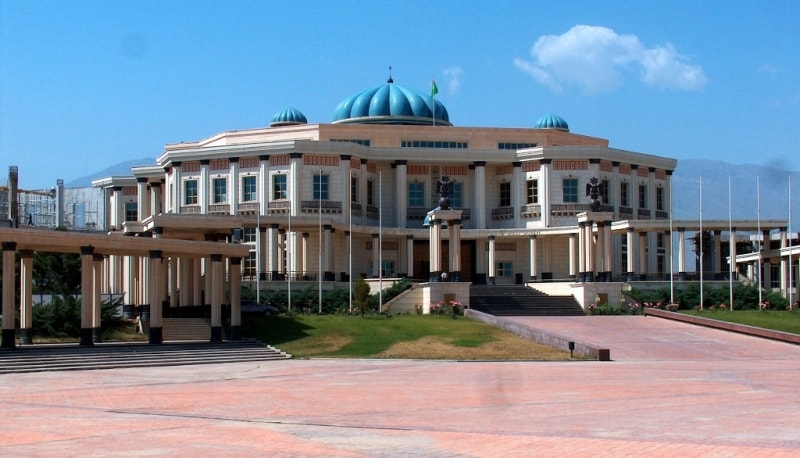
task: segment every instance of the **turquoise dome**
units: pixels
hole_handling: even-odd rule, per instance
[[[286,126],[291,125],[307,124],[307,120],[304,114],[295,108],[288,107],[279,111],[274,115],[270,124],[270,127]]]
[[[564,119],[557,115],[553,114],[549,114],[539,119],[534,126],[534,128],[539,129],[551,129],[564,131],[569,132],[569,127],[567,123]]]
[[[391,78],[385,83],[358,93],[344,100],[337,106],[333,118],[333,123],[393,124],[418,125],[434,125],[434,114],[436,125],[451,126],[446,106],[428,94],[396,85]]]

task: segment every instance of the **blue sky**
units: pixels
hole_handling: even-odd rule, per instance
[[[610,139],[612,147],[684,159],[699,158],[800,170],[800,5],[797,1],[740,2],[728,1],[597,2],[365,1],[22,1],[0,0],[0,183],[5,184],[9,165],[19,165],[22,189],[50,188],[58,177],[69,181],[126,160],[158,157],[166,143],[198,140],[222,131],[267,126],[276,112],[290,105],[301,110],[311,122],[329,122],[339,101],[386,80],[390,64],[395,83],[427,92],[434,77],[451,120],[457,126],[531,127],[543,115],[554,112],[568,121],[572,132]]]

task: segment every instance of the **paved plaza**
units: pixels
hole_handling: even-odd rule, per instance
[[[769,457],[800,456],[800,347],[651,317],[594,316],[590,317],[529,317],[514,320],[611,351],[612,362],[485,362],[373,360],[291,360],[151,368],[13,374],[0,376],[0,456],[186,456],[197,457],[328,456],[359,457],[660,456]]]

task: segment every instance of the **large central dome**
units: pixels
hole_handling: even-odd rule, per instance
[[[386,83],[361,92],[342,101],[335,110],[333,123],[392,124],[419,125],[441,125],[450,126],[449,117],[447,110],[444,105],[429,95],[395,84],[391,78]]]

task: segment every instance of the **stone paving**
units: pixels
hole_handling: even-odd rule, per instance
[[[599,316],[595,317],[534,317],[515,320],[587,343],[611,349],[612,362],[484,362],[368,360],[295,360],[149,368],[0,375],[0,456],[338,456],[347,457],[640,456],[800,457],[800,347],[656,318]]]

